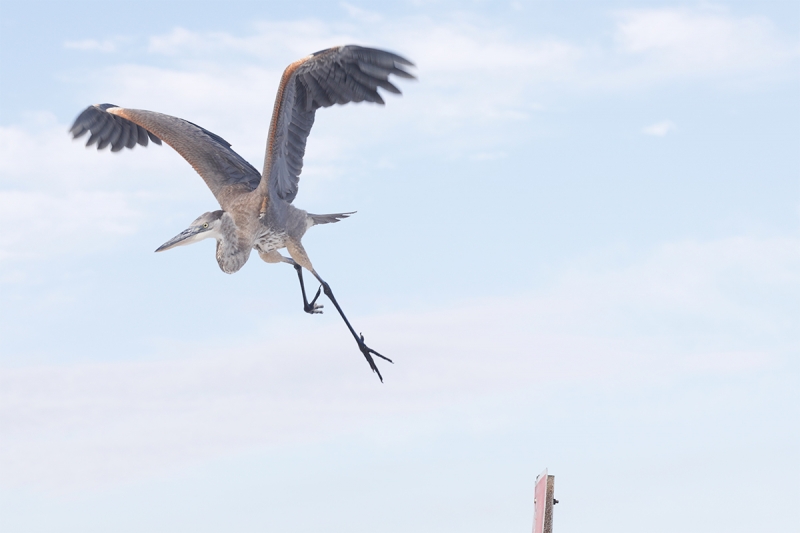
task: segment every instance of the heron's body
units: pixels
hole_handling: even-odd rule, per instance
[[[217,239],[216,258],[223,272],[234,273],[243,267],[254,248],[267,263],[287,262],[296,268],[303,293],[304,311],[318,314],[322,306],[316,303],[320,290],[310,303],[306,298],[301,269],[306,269],[320,281],[321,287],[339,312],[373,370],[380,375],[371,355],[385,358],[364,344],[363,336],[357,335],[339,306],[328,285],[316,272],[302,244],[303,234],[314,225],[336,222],[352,213],[317,215],[296,208],[292,203],[296,195],[307,138],[313,124],[316,108],[365,100],[383,104],[378,87],[397,93],[398,89],[387,80],[390,74],[408,78],[414,77],[402,67],[412,65],[408,60],[388,52],[354,46],[344,46],[321,51],[293,63],[285,70],[279,86],[267,139],[264,167],[262,174],[235,152],[225,140],[210,131],[182,119],[150,111],[124,108],[108,104],[90,106],[76,120],[71,130],[75,138],[91,131],[87,146],[96,144],[99,150],[110,145],[112,151],[148,144],[148,139],[160,144],[162,139],[186,159],[204,180],[220,204],[221,209],[203,214],[186,230],[160,247],[159,251],[209,238]],[[290,257],[279,254],[285,247]]]

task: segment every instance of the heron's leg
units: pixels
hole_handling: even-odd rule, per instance
[[[309,304],[306,293],[302,273],[302,267],[292,259],[282,255],[276,250],[272,250],[268,252],[259,252],[260,257],[266,262],[271,263],[276,263],[283,262],[291,265],[296,269],[298,276],[303,297],[304,311],[310,314],[321,314],[324,306],[316,303],[321,293],[321,286],[312,300]]]
[[[310,314],[323,314],[322,308],[325,307],[321,304],[316,303],[322,291],[322,286],[318,289],[314,297],[310,303],[308,302],[304,285],[304,281],[302,271],[302,267],[291,259],[285,262],[291,261],[297,273],[300,285],[304,303],[304,311]]]
[[[372,357],[374,355],[393,364],[393,361],[374,350],[368,347],[365,343],[363,334],[357,334],[338,303],[328,283],[323,280],[312,268],[310,271],[320,283],[325,294],[334,305],[349,330],[356,341],[360,350],[366,359],[372,369],[378,376],[382,383],[382,376]]]
[[[371,369],[376,373],[381,381],[383,381],[382,376],[373,359],[373,355],[392,363],[393,361],[370,348],[365,343],[363,335],[357,334],[344,313],[336,299],[328,283],[323,280],[314,269],[301,243],[297,240],[289,240],[286,246],[288,251],[295,263],[312,273],[321,285],[321,289],[334,305],[358,345],[359,349],[369,364]]]

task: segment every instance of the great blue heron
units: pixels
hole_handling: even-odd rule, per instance
[[[268,134],[264,166],[261,174],[231,148],[230,144],[214,133],[186,120],[150,111],[123,108],[110,104],[91,105],[77,117],[70,131],[75,139],[90,131],[87,147],[96,144],[99,151],[109,145],[112,152],[141,145],[147,147],[148,139],[160,145],[162,139],[186,159],[205,181],[223,209],[205,213],[192,222],[188,228],[158,248],[158,252],[210,238],[217,239],[216,258],[222,272],[233,273],[242,268],[254,247],[266,263],[290,263],[295,269],[299,279],[305,313],[314,314],[323,312],[317,301],[322,291],[329,298],[344,321],[370,367],[383,380],[372,356],[391,361],[365,344],[364,337],[356,333],[334,296],[329,285],[315,270],[301,242],[306,231],[314,225],[337,222],[353,213],[315,215],[294,207],[292,203],[297,193],[306,142],[318,108],[339,104],[366,101],[384,104],[378,87],[400,95],[400,90],[387,79],[393,74],[404,78],[415,78],[405,68],[414,65],[403,57],[381,50],[349,45],[319,51],[289,65],[281,78]],[[312,273],[321,285],[310,302],[306,296],[302,268]],[[285,257],[277,251],[285,247],[291,257]]]

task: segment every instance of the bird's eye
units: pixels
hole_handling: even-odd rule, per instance
[[[203,226],[203,228],[208,228],[209,226],[209,224],[208,223],[204,223]]]

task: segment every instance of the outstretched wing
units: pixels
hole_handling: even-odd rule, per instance
[[[403,68],[414,65],[406,59],[391,52],[351,45],[336,47],[317,52],[290,65],[284,72],[276,99],[267,145],[263,175],[268,181],[266,185],[271,193],[291,203],[297,194],[306,142],[314,121],[315,112],[318,108],[347,103],[366,101],[385,104],[377,90],[379,87],[397,94],[401,91],[388,80],[391,74],[405,78],[415,77]]]
[[[88,130],[91,134],[85,146],[97,145],[98,151],[110,145],[112,151],[135,147],[137,143],[146,147],[149,140],[161,145],[161,138],[188,161],[204,180],[224,210],[229,199],[239,194],[250,192],[256,189],[261,179],[257,170],[232,149],[229,143],[217,135],[193,123],[171,116],[149,111],[123,108],[110,104],[102,104],[89,107],[78,116],[70,130],[74,139],[83,136]]]

